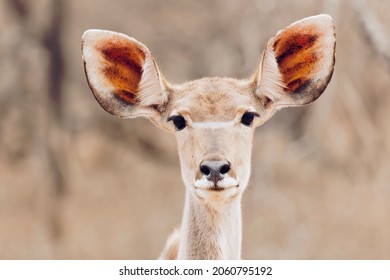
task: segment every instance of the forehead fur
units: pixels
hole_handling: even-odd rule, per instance
[[[256,102],[254,95],[255,88],[253,84],[248,81],[229,78],[202,78],[202,79],[189,82],[179,85],[174,86],[173,89],[175,92],[171,101],[170,111],[176,111],[180,113],[184,111],[190,115],[193,121],[231,120],[235,115],[238,108],[243,107],[253,107],[254,102]]]

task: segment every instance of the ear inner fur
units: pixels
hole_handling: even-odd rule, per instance
[[[137,94],[142,76],[142,70],[146,55],[143,51],[136,46],[128,44],[124,45],[120,42],[103,41],[97,48],[104,59],[105,63],[102,70],[108,82],[116,89],[113,93],[115,97],[128,104],[133,105],[137,102]]]
[[[333,22],[330,16],[326,15],[318,15],[301,20],[294,23],[277,33],[275,37],[268,42],[257,77],[257,82],[258,86],[256,95],[269,107],[279,108],[289,106],[294,106],[303,105],[314,101],[322,94],[330,80],[332,75],[335,62],[335,30]],[[271,102],[264,102],[268,98]]]
[[[321,65],[322,56],[321,52],[318,32],[314,25],[304,27],[298,26],[284,30],[276,38],[273,46],[279,70],[283,77],[284,82],[286,86],[286,91],[291,93],[300,92],[302,91],[300,89],[310,82],[310,77],[317,72],[318,65]]]
[[[94,96],[104,110],[116,116],[124,118],[145,117],[153,120],[156,124],[167,100],[167,96],[164,90],[167,90],[167,83],[165,83],[151,54],[147,47],[135,39],[120,33],[105,30],[91,29],[83,33],[82,40],[82,55],[84,62],[85,71],[88,83]]]

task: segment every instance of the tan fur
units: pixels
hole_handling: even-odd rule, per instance
[[[185,204],[181,228],[171,235],[160,258],[165,259],[239,259],[241,255],[241,197],[249,182],[252,141],[254,129],[264,123],[281,107],[302,105],[314,101],[321,95],[329,81],[333,71],[335,38],[333,22],[329,16],[319,15],[296,22],[281,31],[269,41],[261,62],[253,77],[246,80],[240,80],[229,78],[204,78],[178,85],[170,85],[162,76],[149,50],[140,42],[123,34],[97,30],[87,31],[83,36],[83,56],[88,81],[95,98],[105,110],[120,117],[131,118],[140,116],[148,118],[160,128],[175,134],[177,140],[182,176],[186,190]],[[205,163],[220,164],[218,180],[210,178],[210,169],[203,169]],[[253,123],[247,124],[243,117],[248,114],[254,116]],[[174,124],[179,116],[182,123],[176,129]],[[222,165],[228,168],[222,172]]]
[[[165,247],[160,255],[159,259],[164,260],[173,260],[177,259],[178,254],[179,250],[180,235],[180,231],[177,229],[175,229],[173,233],[168,237]]]

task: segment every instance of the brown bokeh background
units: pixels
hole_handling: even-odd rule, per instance
[[[266,1],[256,0],[180,1],[134,0],[130,1],[0,0],[0,259],[152,259],[157,258],[170,232],[180,224],[184,195],[174,137],[160,130],[144,119],[122,120],[105,113],[95,101],[86,83],[80,52],[80,39],[83,32],[90,28],[108,29],[125,33],[143,42],[152,52],[166,78],[172,82],[181,82],[206,76],[248,77],[255,70],[260,54],[268,39],[280,29],[298,19],[320,13],[328,13],[335,19],[337,34],[336,68],[331,82],[322,97],[314,103],[303,108],[285,109],[256,131],[253,154],[251,183],[243,198],[243,259],[390,259],[390,107],[390,1]]]

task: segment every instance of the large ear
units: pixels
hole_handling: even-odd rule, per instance
[[[100,105],[108,112],[119,117],[128,118],[143,116],[154,120],[159,114],[167,100],[166,89],[167,84],[162,77],[150,52],[143,44],[134,39],[123,34],[101,30],[87,30],[82,37],[82,55],[84,62],[85,71],[89,86]]]
[[[286,106],[292,106],[303,105],[314,101],[322,94],[330,80],[332,75],[335,62],[335,29],[332,18],[327,15],[316,15],[318,16],[309,17],[294,23],[277,33],[276,36],[270,39],[265,50],[258,70],[255,75],[255,81],[257,85],[256,93],[264,105],[265,109],[277,109]]]

